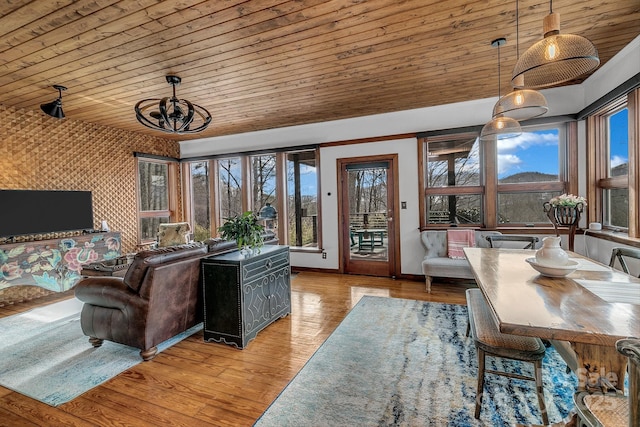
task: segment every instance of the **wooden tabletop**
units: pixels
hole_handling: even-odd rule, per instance
[[[577,270],[563,278],[553,278],[542,276],[524,260],[535,256],[535,252],[530,250],[475,248],[464,248],[478,284],[490,306],[502,332],[512,334],[583,343],[613,346],[618,339],[629,337],[640,337],[640,279],[625,274],[574,253],[568,255],[580,264]]]

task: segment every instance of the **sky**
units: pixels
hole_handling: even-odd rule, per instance
[[[559,169],[558,136],[558,129],[549,129],[532,132],[523,132],[519,137],[498,140],[498,177],[503,178],[521,172],[537,172],[553,174],[557,174]],[[611,145],[610,160],[612,168],[628,162],[628,119],[627,108],[612,116],[609,123],[611,136]]]

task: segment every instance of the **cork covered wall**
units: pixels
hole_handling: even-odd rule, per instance
[[[50,117],[39,111],[10,108],[0,105],[0,113],[5,119],[0,122],[0,189],[63,190],[92,190],[95,228],[99,228],[102,220],[107,220],[110,229],[122,232],[122,252],[133,252],[137,243],[136,182],[136,159],[132,153],[139,152],[177,158],[179,154],[179,144],[173,141],[74,120],[68,117],[61,120]],[[57,206],[43,206],[43,215],[50,209],[62,208]]]

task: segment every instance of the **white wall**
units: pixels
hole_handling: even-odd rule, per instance
[[[488,121],[497,97],[465,102],[342,120],[181,142],[181,157],[185,158],[242,151],[304,145],[453,128],[480,125]],[[401,140],[327,147],[321,148],[320,163],[323,222],[323,245],[328,257],[324,260],[319,253],[292,253],[291,260],[293,266],[334,269],[338,267],[338,253],[337,182],[336,159],[378,154],[398,153],[400,168],[400,201],[407,201],[408,208],[401,211],[401,274],[421,274],[420,263],[423,252],[418,233],[418,192],[417,147],[415,138]],[[543,90],[550,109],[546,116],[575,114],[640,71],[640,35],[607,63],[581,84]],[[587,151],[584,122],[578,125],[580,176],[585,176]],[[579,184],[580,195],[586,194],[586,184],[583,179]],[[576,239],[576,250],[584,246],[582,240]],[[594,243],[592,251],[598,246]]]
[[[338,218],[338,210],[337,159],[344,158],[390,154],[398,154],[399,195],[398,200],[407,202],[407,209],[400,209],[400,218],[396,218],[400,223],[400,241],[401,273],[406,274],[421,274],[420,262],[423,256],[423,251],[416,251],[415,247],[420,247],[419,234],[418,181],[417,140],[413,138],[349,145],[326,147],[321,148],[320,153],[321,196],[322,210],[322,238],[324,251],[327,255],[326,259],[322,259],[321,254],[291,252],[291,265],[319,268],[337,269],[339,265],[339,256],[340,222]]]

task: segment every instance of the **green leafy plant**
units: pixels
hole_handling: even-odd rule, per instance
[[[258,222],[257,218],[252,211],[248,211],[243,214],[230,218],[229,217],[226,221],[218,230],[223,238],[227,240],[236,240],[239,250],[247,246],[253,249],[263,246],[263,238],[264,226]]]

